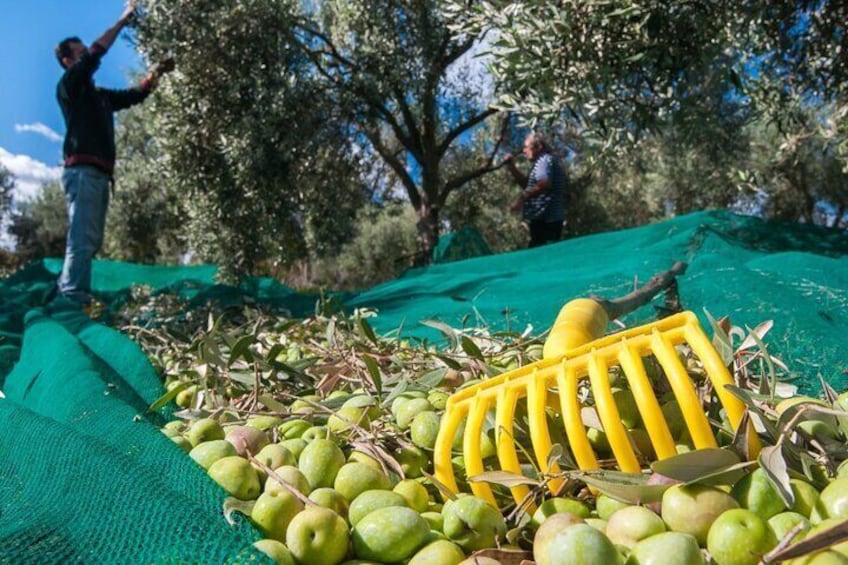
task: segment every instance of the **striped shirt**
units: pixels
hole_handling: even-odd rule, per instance
[[[525,201],[523,207],[523,218],[528,221],[539,220],[546,222],[563,221],[565,214],[564,198],[565,194],[565,174],[557,159],[548,152],[544,152],[537,158],[529,175],[526,190],[532,189],[539,180],[549,179],[551,183],[549,189]]]

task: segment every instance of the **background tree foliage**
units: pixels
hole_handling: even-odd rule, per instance
[[[153,61],[172,55],[178,62],[177,71],[162,84],[159,94],[158,131],[165,166],[169,168],[175,188],[188,196],[185,217],[189,247],[203,259],[219,263],[223,279],[232,281],[254,270],[262,259],[285,255],[297,233],[293,219],[295,190],[290,174],[294,147],[307,137],[315,118],[302,110],[309,107],[313,90],[300,84],[306,77],[302,60],[286,40],[294,8],[291,3],[267,0],[244,0],[211,3],[199,0],[151,0],[146,3],[137,28],[140,49]]]
[[[712,90],[716,82],[726,80],[735,53],[732,24],[740,4],[732,0],[680,2],[672,0],[585,2],[479,0],[470,2],[456,0],[449,3],[455,29],[486,36],[493,55],[491,69],[500,84],[499,106],[505,110],[516,111],[533,121],[541,119],[576,122],[584,137],[592,136],[602,148],[631,139],[663,122],[669,114],[699,103],[703,90]]]
[[[4,217],[8,211],[12,200],[12,189],[14,188],[15,182],[14,177],[10,171],[1,165],[0,166],[0,217]]]
[[[63,257],[65,248],[65,241],[68,225],[65,195],[58,181],[46,184],[33,200],[18,202],[11,219],[11,224],[8,231],[15,241],[15,251],[21,265],[33,260],[45,257]]]
[[[735,2],[725,1],[621,0],[613,2],[579,2],[482,0],[470,2],[454,0],[450,7],[458,30],[485,35],[492,49],[491,69],[500,85],[499,107],[516,112],[530,122],[546,120],[577,132],[590,143],[586,158],[636,161],[646,146],[638,142],[648,136],[655,147],[666,146],[659,159],[636,179],[652,192],[651,179],[663,179],[664,188],[656,194],[657,203],[672,213],[732,204],[751,185],[733,179],[736,169],[752,162],[747,153],[767,142],[773,155],[769,162],[781,160],[784,143],[816,137],[829,140],[827,153],[845,167],[846,161],[846,4],[838,1],[767,2],[762,0]],[[773,201],[762,212],[809,222],[809,202],[775,193]],[[783,139],[770,138],[767,130],[747,127],[757,121],[774,124]],[[768,178],[768,167],[743,178]],[[806,117],[799,120],[794,101],[800,101]],[[755,190],[764,195],[774,187],[766,182]],[[816,198],[834,192],[816,188]],[[767,137],[747,140],[751,133]]]
[[[156,98],[146,104],[137,106],[118,114],[117,141],[118,152],[116,176],[116,188],[110,203],[103,254],[114,259],[140,263],[174,263],[179,261],[186,248],[185,243],[186,234],[183,229],[189,199],[182,199],[174,181],[173,169],[163,155],[160,138],[157,134],[160,114]]]
[[[201,1],[148,0],[137,30],[139,47],[152,61],[171,55],[178,61],[177,70],[161,87],[155,109],[159,175],[183,196],[183,221],[187,247],[201,260],[218,262],[225,279],[233,280],[252,272],[277,272],[305,257],[318,257],[335,251],[351,237],[354,213],[362,205],[368,187],[362,180],[358,140],[352,137],[339,108],[327,98],[324,85],[317,81],[308,58],[292,40],[297,3],[268,0],[245,0],[211,5]]]
[[[399,274],[405,268],[428,261],[441,233],[473,226],[496,252],[520,248],[527,242],[526,227],[507,209],[518,191],[511,178],[497,170],[504,151],[517,152],[529,126],[543,129],[568,171],[566,236],[574,236],[637,225],[705,208],[726,208],[788,220],[846,226],[848,157],[847,3],[829,0],[769,3],[764,0],[630,0],[565,2],[557,0],[377,0],[231,0],[146,0],[134,35],[140,51],[150,62],[173,55],[178,67],[146,105],[120,116],[118,189],[110,213],[105,255],[140,262],[188,260],[217,262],[229,281],[250,273],[271,274],[296,286],[362,287]],[[62,254],[49,242],[65,237],[46,217],[65,217],[62,195],[53,186],[37,200],[19,208],[13,225],[23,254]],[[0,208],[9,206],[10,179],[0,171]]]

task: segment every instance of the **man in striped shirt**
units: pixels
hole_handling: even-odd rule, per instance
[[[526,176],[517,169],[512,155],[505,156],[504,163],[518,185],[523,191],[511,208],[515,211],[522,211],[524,220],[528,223],[530,231],[530,248],[560,241],[564,217],[565,175],[559,162],[552,154],[542,135],[533,132],[525,138],[522,152],[533,164],[530,174]]]

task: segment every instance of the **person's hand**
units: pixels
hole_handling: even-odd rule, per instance
[[[514,156],[512,153],[508,153],[503,156],[503,157],[501,161],[501,165],[504,166],[509,166],[514,164]]]
[[[122,25],[127,25],[133,17],[134,17],[137,5],[137,0],[128,0],[122,13],[119,19],[119,23]]]
[[[145,81],[149,89],[155,89],[158,85],[160,78],[174,69],[175,65],[173,58],[168,58],[156,64],[150,72],[145,76]]]
[[[524,195],[523,193],[511,204],[510,209],[513,212],[521,212],[523,208],[524,202]]]
[[[174,70],[175,66],[175,62],[173,58],[169,57],[161,61],[155,65],[152,71],[154,73],[159,77],[163,76],[168,73]]]

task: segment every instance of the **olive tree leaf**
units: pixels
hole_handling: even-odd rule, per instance
[[[335,331],[336,325],[336,321],[334,318],[329,320],[326,330],[325,336],[328,347],[333,348],[336,346],[336,339]]]
[[[470,563],[477,563],[478,557],[482,563],[487,557],[486,563],[490,560],[500,563],[502,565],[520,565],[524,562],[532,560],[533,554],[529,551],[514,549],[502,549],[490,548],[474,552],[468,559]]]
[[[434,388],[440,384],[443,381],[448,369],[444,367],[438,367],[425,373],[416,379],[417,383],[426,389]]]
[[[700,449],[670,457],[653,463],[650,468],[656,473],[683,482],[695,482],[701,478],[734,465],[740,462],[740,457],[730,450],[719,448]]]
[[[627,473],[616,471],[600,470],[602,471],[578,471],[568,472],[567,475],[584,482],[588,485],[596,488],[601,492],[617,500],[633,504],[642,504],[660,501],[664,492],[672,485],[668,484],[653,484],[649,483],[650,476],[646,474]]]
[[[362,353],[361,358],[367,369],[378,396],[382,396],[383,386],[383,380],[379,365],[377,363],[371,355],[363,354]]]
[[[435,329],[440,331],[443,335],[449,339],[451,346],[451,350],[456,350],[459,345],[459,337],[457,331],[446,324],[433,320],[421,320],[421,324]]]
[[[181,392],[193,384],[193,383],[185,381],[177,385],[153,402],[148,408],[148,412],[154,412],[166,405],[175,398]]]
[[[540,481],[526,477],[520,474],[504,471],[487,471],[467,478],[469,482],[483,482],[500,485],[509,488],[524,485],[536,487],[540,485]]]
[[[838,543],[848,539],[848,521],[842,521],[830,528],[814,534],[808,535],[802,540],[792,544],[779,553],[770,556],[769,562],[784,562],[787,560],[806,555],[828,548]]]
[[[440,360],[449,368],[456,370],[462,369],[462,364],[458,362],[454,359],[450,357],[445,355],[441,355],[437,354],[436,357]]]
[[[425,471],[422,471],[423,476],[434,485],[437,489],[441,493],[443,497],[449,500],[456,500],[457,496],[454,492],[443,483],[436,478],[435,476],[430,474]]]
[[[769,438],[774,442],[777,440],[779,434],[777,429],[773,422],[766,415],[756,403],[753,393],[734,385],[725,385],[725,389],[741,400],[746,406],[752,418],[757,418],[758,423],[761,424]]]
[[[720,325],[710,312],[705,309],[703,309],[713,331],[713,344],[721,357],[725,366],[729,366],[733,360],[733,350],[731,341],[729,335]]]
[[[270,410],[274,412],[281,413],[289,413],[289,408],[283,404],[278,401],[267,395],[259,395],[257,399],[260,403]]]
[[[471,357],[482,360],[484,357],[481,351],[477,345],[467,336],[462,335],[461,340],[461,346],[464,352]]]
[[[791,485],[786,461],[780,445],[764,447],[761,452],[758,461],[768,480],[777,491],[786,506],[791,507],[794,502],[794,495]]]
[[[686,485],[693,484],[697,484],[710,486],[727,485],[729,486],[734,484],[748,473],[748,469],[757,465],[757,461],[742,461],[738,463],[718,469],[710,473],[703,475],[685,483]]]
[[[358,327],[360,331],[369,341],[375,345],[379,345],[379,341],[371,326],[365,318],[359,317],[356,322]]]
[[[232,366],[237,359],[242,358],[249,363],[254,363],[254,358],[249,347],[255,343],[255,336],[250,334],[239,337],[234,346],[231,349],[228,362],[228,366]]]

